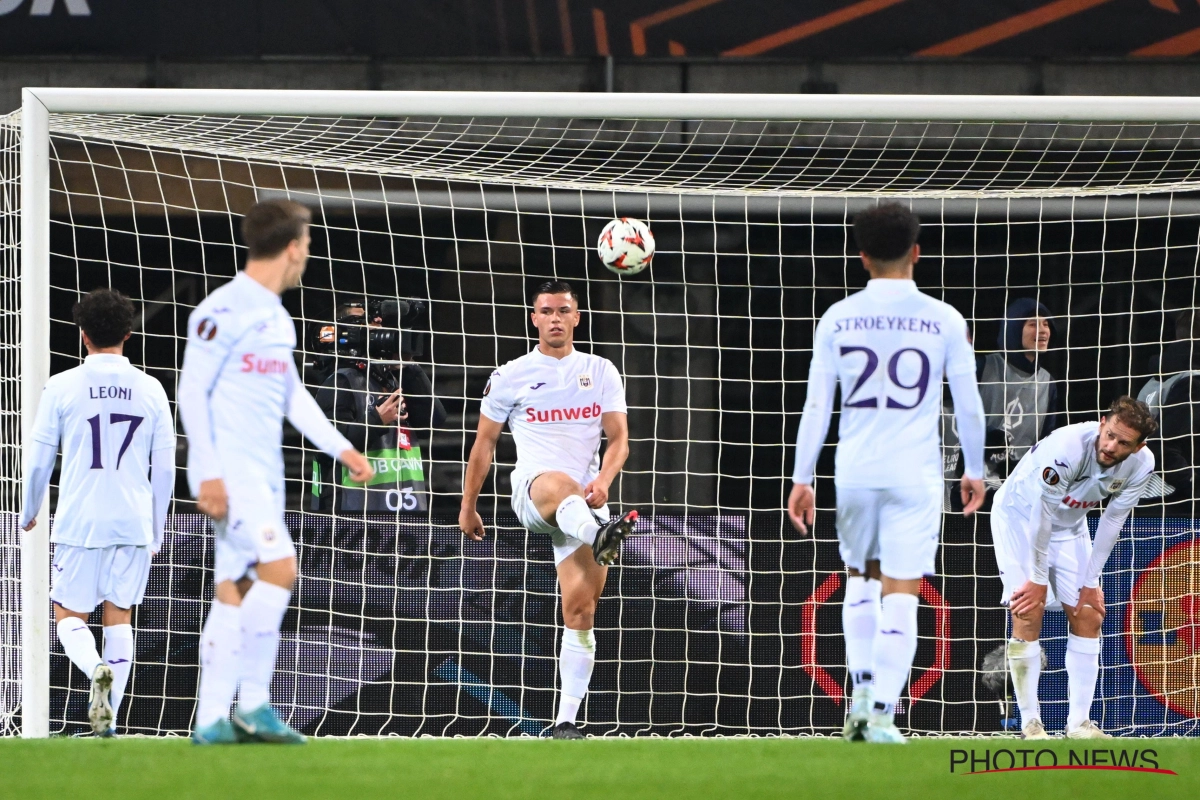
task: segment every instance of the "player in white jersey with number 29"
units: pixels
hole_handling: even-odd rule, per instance
[[[939,428],[943,375],[950,385],[965,465],[962,492],[965,514],[972,514],[984,501],[983,458],[985,418],[975,379],[976,364],[965,320],[954,308],[919,291],[911,276],[919,254],[919,221],[907,208],[890,202],[859,213],[853,228],[864,265],[871,277],[866,288],[831,306],[817,324],[804,411],[799,428],[789,512],[796,529],[806,535],[815,518],[814,469],[830,423],[836,386],[841,383],[841,410],[835,466],[838,547],[848,573],[843,610],[843,630],[854,695],[844,732],[846,739],[901,743],[905,740],[894,725],[894,711],[915,657],[920,584],[924,575],[933,574],[941,524],[943,483]]]
[[[1154,475],[1155,461],[1144,441],[1158,428],[1147,405],[1127,396],[1116,399],[1102,420],[1069,425],[1055,431],[1026,453],[994,499],[992,518],[993,543],[1004,589],[1004,601],[1012,614],[1012,636],[1006,648],[1021,717],[1024,739],[1049,739],[1041,720],[1037,691],[1041,666],[1040,630],[1046,606],[1062,605],[1069,627],[1065,664],[1068,675],[1068,738],[1090,739],[1109,738],[1089,717],[1099,670],[1100,634],[1105,612],[1100,575],[1124,523]],[[1098,508],[1106,498],[1110,499],[1099,521],[1094,546],[1085,520],[1089,511]]]
[[[485,527],[475,506],[503,427],[507,422],[517,445],[517,463],[511,477],[513,511],[529,532],[550,534],[562,597],[564,629],[559,664],[561,695],[553,736],[558,739],[583,739],[575,723],[578,708],[586,694],[595,659],[594,614],[605,583],[607,567],[617,559],[621,542],[632,532],[637,511],[611,518],[607,504],[609,488],[629,454],[627,409],[621,377],[610,360],[574,349],[573,333],[580,320],[577,295],[566,282],[554,281],[541,284],[534,293],[531,319],[540,336],[535,350],[498,368],[484,390],[477,436],[469,458],[459,519],[461,529],[472,539],[482,539]],[[602,462],[599,455],[602,432],[609,441]]]
[[[190,314],[187,345],[179,386],[179,409],[188,438],[188,480],[199,510],[211,517],[215,533],[215,596],[201,635],[201,672],[193,740],[197,745],[255,741],[299,743],[306,739],[280,719],[271,706],[269,691],[279,644],[279,631],[297,574],[296,552],[284,521],[283,417],[329,457],[342,460],[354,481],[363,482],[373,475],[369,462],[332,425],[302,383],[294,362],[295,323],[280,301],[280,294],[299,285],[308,258],[310,211],[291,201],[275,200],[258,203],[243,218],[242,233],[248,252],[245,269],[211,294]],[[231,726],[228,711],[240,684],[239,703]]]
[[[91,679],[89,722],[97,736],[112,736],[134,657],[131,608],[141,602],[146,588],[152,556],[160,547],[175,476],[175,438],[172,413],[161,383],[131,365],[123,355],[124,342],[129,338],[135,315],[133,304],[118,292],[101,288],[86,295],[73,309],[88,354],[82,365],[53,376],[46,384],[26,451],[28,459],[23,498],[22,529],[32,531],[52,475],[60,442],[64,457],[51,542],[55,543],[51,592],[60,643],[69,659]],[[99,603],[103,604],[103,657],[99,653],[86,619]]]

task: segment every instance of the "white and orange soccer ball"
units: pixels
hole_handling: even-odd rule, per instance
[[[600,235],[597,246],[599,257],[609,270],[619,275],[634,275],[646,269],[650,264],[655,251],[655,243],[653,235],[648,226],[640,220],[622,217],[609,222],[604,228]]]

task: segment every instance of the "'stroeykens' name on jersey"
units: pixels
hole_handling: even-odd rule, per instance
[[[597,418],[601,416],[602,411],[599,403],[593,403],[589,406],[562,409],[538,410],[533,407],[527,407],[525,422],[529,423],[563,421]]]
[[[940,335],[940,321],[906,317],[878,315],[877,316],[855,317],[837,320],[835,323],[834,334],[854,330],[893,330]]]

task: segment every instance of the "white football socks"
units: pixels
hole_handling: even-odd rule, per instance
[[[66,617],[56,624],[59,639],[67,656],[86,676],[90,680],[102,661],[97,649],[95,638],[84,620],[74,617]]]
[[[917,644],[917,615],[919,597],[905,593],[893,593],[882,597],[879,629],[873,644],[873,670],[875,686],[875,712],[891,715],[909,676]]]
[[[131,671],[134,654],[134,644],[132,628],[129,623],[103,627],[103,659],[113,672],[113,682],[110,694],[110,700],[113,711],[114,727]]]
[[[290,600],[291,592],[279,586],[260,580],[255,582],[245,596],[241,608],[242,660],[239,708],[250,711],[270,702],[270,685],[274,672],[280,638],[280,627]]]
[[[1027,642],[1013,637],[1007,644],[1007,654],[1013,685],[1021,715],[1022,727],[1034,720],[1040,720],[1040,707],[1038,699],[1038,686],[1041,668],[1041,647],[1039,641]]]
[[[556,511],[556,524],[558,528],[568,535],[589,545],[593,544],[600,526],[596,519],[592,509],[588,507],[583,497],[576,495],[570,495],[561,502]]]
[[[1067,731],[1077,727],[1089,718],[1091,705],[1094,699],[1099,668],[1100,639],[1080,637],[1069,633],[1065,659],[1066,670],[1068,675],[1069,707]]]
[[[851,676],[854,690],[863,684],[870,684],[873,666],[872,651],[879,624],[881,609],[881,582],[860,576],[849,576],[846,583],[845,596],[842,608],[842,618],[846,652],[847,668]]]
[[[596,643],[593,630],[580,631],[568,629],[564,629],[559,662],[559,669],[561,684],[559,708],[555,724],[566,722],[574,723],[580,706],[587,692],[595,660]]]
[[[228,605],[214,599],[201,634],[200,653],[202,667],[199,681],[196,718],[196,728],[203,728],[227,717],[237,688],[242,657],[241,607]]]

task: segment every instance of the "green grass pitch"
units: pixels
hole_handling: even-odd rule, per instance
[[[1151,748],[1160,767],[1178,775],[1097,770],[1041,771],[976,774],[950,773],[951,750],[1012,750],[1033,745],[1012,739],[924,739],[901,746],[851,745],[835,739],[637,739],[564,742],[537,740],[316,740],[303,747],[252,745],[199,748],[182,739],[127,739],[115,741],[58,738],[46,740],[0,740],[0,798],[167,800],[178,798],[241,798],[297,800],[320,797],[359,800],[414,798],[575,800],[657,798],[907,798],[1032,797],[1064,800],[1196,798],[1200,789],[1200,739],[1129,739],[1087,743],[1094,749],[1129,751]],[[1056,752],[1063,764],[1084,742],[1036,743]]]

